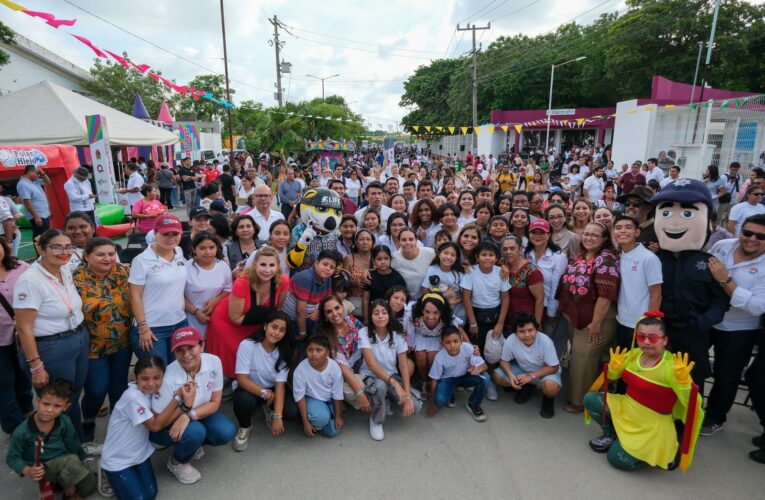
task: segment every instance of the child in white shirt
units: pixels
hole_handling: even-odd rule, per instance
[[[343,386],[343,378],[341,370],[337,362],[330,358],[331,346],[329,339],[321,335],[317,335],[310,338],[306,347],[307,358],[298,365],[293,374],[293,395],[303,422],[305,434],[309,437],[314,437],[320,430],[326,437],[333,437],[337,435],[344,425]]]

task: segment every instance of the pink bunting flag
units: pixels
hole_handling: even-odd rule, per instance
[[[150,67],[149,65],[145,64],[137,65],[131,61],[129,61],[131,65],[141,73],[145,73]]]
[[[175,89],[176,85],[172,82],[163,77],[159,76],[159,81],[161,81],[167,88],[178,91]]]
[[[81,36],[72,34],[72,36],[90,48],[98,57],[103,58],[108,58],[108,56],[101,50],[97,47],[89,40]]]
[[[69,20],[61,19],[57,19],[53,14],[45,12],[41,12],[28,10],[23,10],[24,13],[30,16],[39,18],[44,19],[47,24],[55,28],[58,28],[63,25],[68,26],[72,26],[76,23],[76,19]]]
[[[156,81],[159,82],[159,81],[161,77],[158,75],[152,72],[149,72],[148,75],[150,77]]]
[[[108,50],[103,50],[118,62],[126,69],[130,69],[131,65],[125,58],[118,55]]]

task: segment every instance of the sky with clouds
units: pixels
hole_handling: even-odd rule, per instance
[[[321,96],[321,83],[305,75],[323,77],[340,74],[324,83],[326,95],[341,94],[354,110],[372,124],[395,125],[409,111],[399,106],[404,81],[417,67],[435,59],[467,53],[471,47],[470,32],[455,32],[456,25],[472,22],[480,26],[491,21],[491,30],[479,31],[478,38],[485,47],[499,36],[519,34],[533,35],[553,30],[560,24],[573,20],[586,24],[605,12],[624,11],[624,0],[418,0],[355,1],[335,0],[321,2],[305,0],[226,0],[225,5],[226,29],[231,86],[236,90],[234,103],[250,98],[269,106],[275,105],[275,54],[268,42],[273,36],[273,27],[269,21],[275,15],[288,28],[280,30],[280,39],[285,42],[281,57],[292,64],[292,73],[282,80],[287,101],[301,101]],[[0,20],[14,30],[86,69],[92,64],[93,52],[67,34],[74,33],[87,37],[98,47],[120,53],[125,49],[134,62],[148,64],[176,82],[185,82],[199,74],[224,71],[219,2],[215,0],[131,0],[126,2],[94,0],[14,0],[27,9],[54,13],[59,18],[78,20],[74,27],[51,28],[42,21],[0,6]]]

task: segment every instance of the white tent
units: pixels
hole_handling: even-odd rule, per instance
[[[114,146],[165,146],[179,143],[178,135],[167,130],[150,124],[126,114],[46,80],[8,95],[0,97],[0,144],[58,144],[82,146],[88,145],[87,129],[85,123],[85,116],[98,114],[105,115],[110,144]]]

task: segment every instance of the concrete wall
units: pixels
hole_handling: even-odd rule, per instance
[[[644,111],[645,106],[637,106],[637,100],[631,100],[617,103],[616,119],[613,137],[613,160],[618,169],[624,163],[630,164],[637,160],[645,161],[648,157],[648,145],[650,141],[655,112],[648,112]],[[631,113],[627,112],[632,109],[636,110]]]

